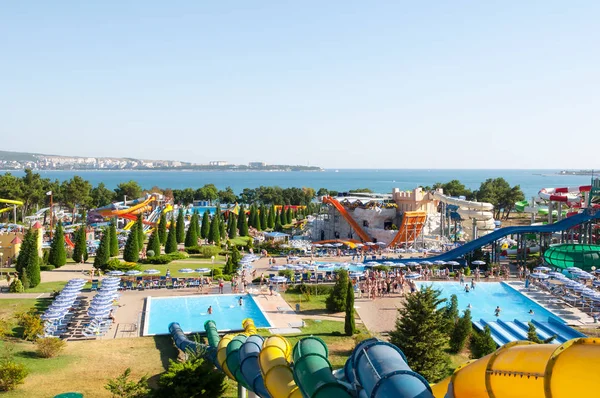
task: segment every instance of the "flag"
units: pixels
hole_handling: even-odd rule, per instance
[[[47,193],[46,191],[46,195],[52,195],[52,191],[48,191]]]

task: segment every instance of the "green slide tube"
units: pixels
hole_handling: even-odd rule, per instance
[[[215,365],[220,369],[218,362],[216,360],[216,356],[217,348],[219,344],[220,338],[217,331],[216,323],[211,320],[205,321],[204,327],[207,334],[207,338],[209,345],[212,349],[210,351],[210,358]]]
[[[295,346],[292,354],[294,365],[294,378],[304,397],[311,398],[348,398],[352,397],[347,388],[336,380],[332,373],[332,368],[328,359],[328,350],[326,345],[320,338],[311,336],[301,339]]]
[[[226,359],[227,367],[232,374],[238,382],[244,386],[245,388],[250,389],[249,384],[242,375],[241,370],[241,363],[239,353],[241,347],[245,342],[248,336],[239,334],[227,345],[226,353],[227,353]]]

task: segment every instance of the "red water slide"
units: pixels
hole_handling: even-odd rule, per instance
[[[359,236],[363,242],[367,242],[371,241],[371,238],[358,224],[350,215],[348,212],[337,200],[330,196],[324,196],[321,201],[326,204],[330,204],[334,206],[338,211],[346,220],[349,224]]]

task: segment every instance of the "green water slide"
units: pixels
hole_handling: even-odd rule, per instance
[[[586,271],[591,271],[593,267],[600,270],[600,245],[578,244],[557,244],[549,247],[544,253],[544,259],[546,263],[552,266],[563,269],[571,267],[578,267]]]
[[[236,380],[240,383],[246,388],[252,390],[249,385],[248,381],[244,377],[241,371],[241,367],[240,354],[239,356],[240,349],[247,339],[247,336],[240,334],[233,338],[231,342],[227,346],[227,356],[226,358],[227,366],[230,371],[235,377]]]
[[[313,398],[349,398],[352,396],[346,387],[342,384],[333,376],[331,364],[328,360],[328,350],[326,345],[320,338],[311,336],[301,339],[295,346],[292,353],[294,365],[294,379],[299,387],[304,397]]]

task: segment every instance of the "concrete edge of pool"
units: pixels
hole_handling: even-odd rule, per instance
[[[168,331],[164,333],[149,333],[151,306],[152,300],[163,300],[200,297],[204,298],[209,297],[245,296],[250,297],[265,319],[268,325],[264,327],[260,327],[257,329],[268,329],[273,327],[273,323],[269,318],[267,314],[259,303],[251,293],[236,293],[238,294],[229,293],[227,294],[201,294],[186,296],[147,296],[144,300],[144,307],[142,313],[141,322],[143,322],[142,336],[145,337],[169,335]],[[240,323],[240,329],[218,329],[218,333],[228,333],[245,331]],[[184,330],[184,333],[193,333],[202,335],[206,333],[204,330],[194,331]]]

